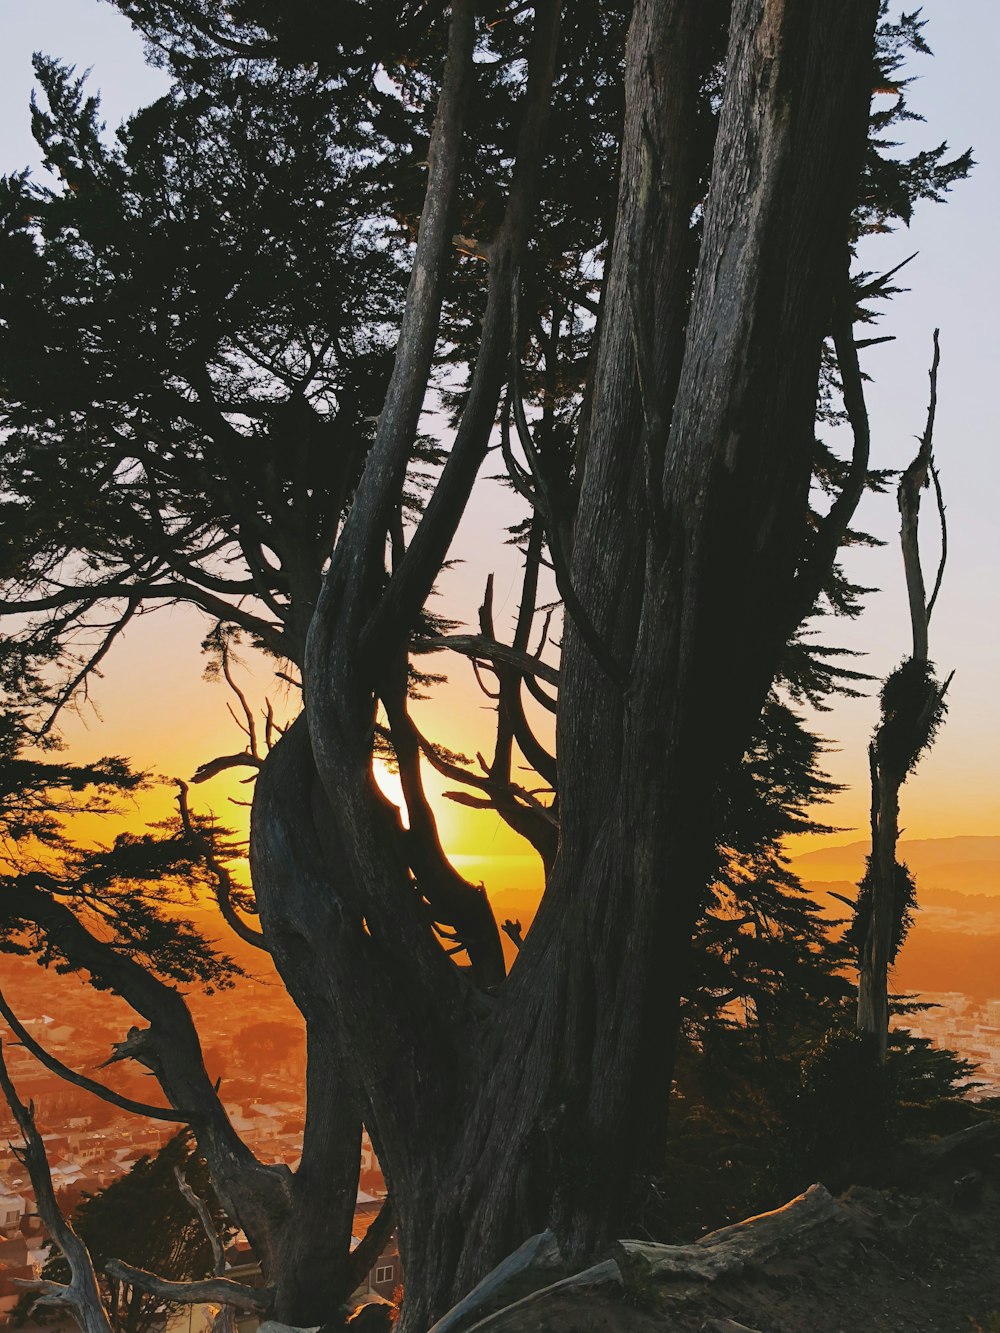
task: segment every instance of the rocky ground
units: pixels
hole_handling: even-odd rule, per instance
[[[524,1275],[470,1319],[457,1322],[453,1333],[622,1333],[914,1333],[1000,1333],[1000,1134],[978,1134],[926,1148],[893,1170],[894,1180],[881,1188],[853,1187],[835,1201],[817,1191],[806,1227],[792,1227],[790,1219],[768,1224],[773,1234],[755,1257],[749,1239],[764,1232],[752,1221],[718,1234],[724,1240],[713,1250],[710,1237],[673,1252],[699,1261],[706,1248],[721,1255],[741,1246],[739,1262],[722,1264],[716,1275],[666,1274],[638,1255],[615,1254],[586,1287],[537,1291],[523,1304],[527,1284],[549,1286],[566,1275],[551,1271],[546,1277]]]

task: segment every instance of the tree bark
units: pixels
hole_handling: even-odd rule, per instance
[[[820,352],[843,256],[867,123],[876,0],[855,0],[834,9],[818,0],[739,0],[733,5],[727,76],[699,256],[693,244],[707,24],[700,0],[638,0],[626,56],[626,112],[617,226],[606,278],[568,579],[589,628],[565,625],[559,711],[560,845],[540,912],[509,979],[485,990],[448,960],[434,934],[434,899],[414,876],[397,814],[379,794],[369,767],[375,702],[444,556],[486,448],[509,352],[512,288],[537,193],[543,123],[553,75],[558,5],[537,7],[525,113],[506,219],[493,246],[484,339],[464,416],[440,484],[380,601],[376,593],[401,442],[410,434],[440,288],[412,284],[397,367],[401,377],[318,603],[304,660],[306,711],[263,762],[254,798],[250,856],[262,927],[279,970],[310,1027],[310,1058],[327,1062],[315,1093],[328,1108],[335,1084],[370,1129],[398,1214],[407,1296],[400,1333],[424,1329],[527,1236],[553,1226],[568,1261],[584,1260],[614,1239],[662,1153],[680,996],[686,984],[690,938],[714,864],[718,786],[749,740],[787,635],[786,603],[803,552]],[[282,1307],[295,1323],[313,1320],[311,1296]],[[418,266],[441,240],[429,227],[418,244]]]
[[[644,1176],[661,1161],[679,997],[686,981],[690,936],[714,860],[716,790],[726,766],[739,760],[775,670],[786,630],[779,614],[803,547],[820,350],[843,253],[867,124],[875,4],[870,0],[839,7],[744,0],[734,6],[725,93],[698,270],[691,299],[690,219],[695,181],[687,143],[696,97],[701,5],[679,2],[636,5],[627,55],[627,108],[619,214],[606,289],[572,565],[575,593],[627,676],[625,686],[609,677],[572,624],[566,626],[560,686],[560,849],[542,906],[510,979],[487,1009],[466,1008],[456,1033],[452,1003],[438,1012],[438,1038],[417,1044],[392,1082],[391,1107],[369,1083],[380,1153],[399,1211],[407,1293],[402,1329],[422,1329],[526,1236],[552,1223],[570,1261],[588,1256],[615,1237]],[[329,714],[312,715],[313,740],[328,745]],[[405,1144],[387,1129],[409,1103]],[[411,979],[426,965],[411,956]]]

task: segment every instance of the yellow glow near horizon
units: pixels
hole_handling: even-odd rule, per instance
[[[189,780],[198,765],[216,756],[241,752],[247,742],[225,709],[231,697],[223,684],[202,680],[198,648],[205,622],[192,610],[177,609],[142,619],[107,661],[104,677],[91,688],[96,707],[65,719],[68,758],[82,763],[110,753],[130,756],[137,767],[163,776],[165,781],[124,802],[120,818],[84,817],[73,830],[88,842],[109,843],[121,829],[137,832],[176,813],[174,775]],[[905,839],[995,833],[1000,829],[995,792],[981,758],[970,752],[966,734],[977,721],[966,717],[964,699],[958,693],[936,748],[902,791]],[[447,799],[445,793],[456,786],[425,764],[422,775],[437,818],[442,843],[459,871],[473,883],[483,882],[491,894],[513,890],[538,893],[543,880],[538,856],[494,812],[476,810]],[[816,815],[841,830],[824,841],[846,843],[868,837],[867,741],[877,705],[873,697],[848,702],[822,719],[822,730],[839,734],[837,747],[826,756],[827,767],[849,788]],[[446,746],[471,755],[492,753],[493,714],[464,661],[447,661],[451,679],[429,699],[413,705],[420,730]],[[243,839],[248,835],[251,785],[242,783],[251,770],[231,769],[189,791],[190,806],[197,814],[210,814]],[[298,707],[298,694],[274,682],[271,665],[248,656],[240,680],[259,709],[269,695],[282,722],[291,718]],[[382,790],[400,809],[404,806],[398,776],[377,762],[375,775]],[[813,850],[823,840],[809,835],[788,839],[789,854]]]

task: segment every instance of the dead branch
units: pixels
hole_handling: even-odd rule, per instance
[[[633,1240],[619,1241],[619,1248],[624,1256],[644,1260],[655,1278],[713,1280],[738,1274],[750,1266],[757,1266],[777,1253],[795,1245],[816,1229],[842,1220],[844,1209],[822,1184],[815,1184],[780,1208],[709,1233],[690,1245],[666,1245]]]
[[[351,1253],[349,1260],[349,1280],[352,1290],[363,1281],[388,1243],[395,1226],[395,1211],[390,1197],[386,1197],[376,1217],[359,1243]]]
[[[882,715],[869,750],[871,793],[871,854],[858,905],[865,903],[868,917],[859,954],[857,1027],[873,1039],[880,1063],[886,1063],[889,1020],[888,971],[899,945],[904,910],[900,902],[900,880],[906,873],[897,860],[900,788],[926,745],[930,743],[943,711],[943,701],[952,677],[939,686],[929,664],[929,616],[941,585],[947,548],[943,500],[933,463],[933,434],[937,401],[937,378],[940,359],[939,330],[934,331],[927,421],[914,459],[902,473],[896,491],[901,520],[900,533],[912,633],[913,655],[885,680],[882,693]],[[931,601],[926,600],[919,545],[920,491],[929,486],[933,475],[942,527],[942,553]],[[889,688],[895,691],[890,704]]]
[[[224,1274],[226,1264],[224,1246],[213,1221],[208,1205],[194,1192],[180,1168],[175,1166],[174,1173],[177,1184],[182,1196],[196,1213],[213,1252],[213,1269],[215,1277],[220,1277]]]
[[[901,540],[913,638],[913,658],[923,662],[928,658],[928,627],[929,615],[919,549],[918,527],[921,490],[928,486],[933,457],[933,431],[936,413],[938,368],[940,359],[939,330],[935,329],[933,337],[933,358],[929,373],[930,391],[926,425],[917,454],[901,476],[897,492],[897,499],[901,517]]]
[[[157,1064],[157,1058],[150,1028],[129,1027],[125,1040],[112,1043],[112,1054],[98,1067],[102,1068],[130,1059],[154,1071]]]
[[[473,635],[444,635],[415,639],[411,647],[415,653],[431,653],[445,649],[488,662],[501,662],[516,667],[527,675],[537,676],[555,686],[559,685],[559,673],[557,669],[537,659],[534,655]]]
[[[547,711],[553,714],[558,713],[558,701],[546,694],[537,681],[530,675],[525,675],[524,680],[525,686],[531,696]]]
[[[930,473],[933,483],[939,519],[940,539],[941,546],[938,567],[933,590],[927,605],[927,618],[929,622],[941,588],[948,554],[948,537],[946,513],[939,473],[932,459],[930,463]]]
[[[556,1236],[550,1230],[530,1237],[486,1276],[456,1305],[434,1324],[429,1333],[451,1333],[470,1328],[470,1322],[498,1301],[524,1273],[536,1271],[550,1271],[562,1265],[562,1257]]]
[[[189,1123],[191,1117],[171,1107],[161,1107],[133,1100],[71,1069],[40,1045],[22,1025],[0,989],[0,1012],[19,1042],[45,1067],[65,1081],[81,1088],[122,1110],[156,1119],[181,1123]]]
[[[33,1107],[20,1101],[8,1072],[0,1043],[0,1086],[24,1140],[24,1147],[13,1151],[28,1171],[34,1191],[38,1213],[48,1232],[63,1254],[70,1268],[71,1282],[67,1285],[45,1282],[40,1289],[38,1303],[57,1305],[70,1309],[83,1333],[111,1333],[111,1327],[102,1301],[92,1260],[85,1244],[62,1214],[56,1199],[44,1143],[35,1123]]]
[[[515,268],[511,291],[511,382],[510,395],[517,432],[533,479],[536,498],[535,507],[545,522],[547,539],[557,586],[567,612],[595,660],[608,677],[621,688],[624,684],[626,673],[613,652],[600,635],[574,588],[555,507],[525,414],[520,381],[520,366],[518,321],[520,297],[519,271]]]
[[[523,945],[523,937],[522,928],[520,920],[515,920],[507,919],[501,924],[501,929],[510,939],[518,951]]]
[[[833,314],[833,335],[844,404],[853,435],[853,449],[847,476],[842,488],[825,517],[820,520],[811,542],[809,553],[795,577],[789,621],[789,634],[806,617],[819,597],[864,491],[867,480],[871,446],[871,432],[858,353],[859,346],[854,337],[854,308],[856,297],[851,288],[848,261]]]
[[[216,776],[220,773],[236,767],[249,767],[259,771],[263,761],[258,757],[246,752],[238,754],[219,756],[200,765],[190,779],[191,783],[198,784],[205,782]]]
[[[118,1260],[109,1260],[104,1270],[109,1276],[169,1303],[184,1304],[219,1303],[252,1313],[267,1316],[273,1308],[274,1290],[268,1287],[252,1288],[223,1277],[215,1277],[191,1282],[167,1280]]]

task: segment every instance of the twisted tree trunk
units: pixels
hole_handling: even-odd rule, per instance
[[[616,1236],[645,1174],[659,1165],[690,937],[714,863],[718,784],[746,746],[787,636],[787,602],[803,551],[820,351],[843,258],[867,121],[876,0],[839,5],[739,0],[733,7],[725,93],[694,287],[690,221],[698,190],[691,136],[698,109],[704,11],[697,0],[639,1],[630,27],[619,213],[603,304],[570,575],[587,630],[566,624],[559,702],[560,843],[546,895],[511,977],[498,989],[478,990],[444,958],[369,771],[379,654],[390,649],[429,587],[485,447],[480,404],[460,432],[439,490],[370,622],[372,536],[356,507],[316,611],[305,661],[308,730],[298,722],[263,765],[255,799],[252,859],[264,928],[288,941],[276,955],[292,990],[313,989],[329,1013],[329,1040],[355,1083],[398,1212],[407,1297],[401,1328],[420,1331],[526,1236],[552,1224],[569,1259],[583,1259]],[[490,360],[501,337],[535,169],[524,155],[492,271],[484,350],[472,392],[494,397],[501,373]],[[548,95],[555,11],[541,6],[528,101]]]

